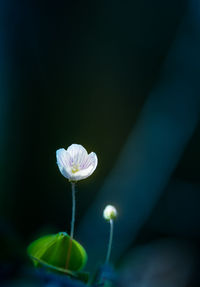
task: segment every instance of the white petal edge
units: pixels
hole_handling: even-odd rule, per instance
[[[69,154],[64,148],[61,148],[56,151],[57,164],[62,175],[68,179],[71,179],[71,174],[69,166],[70,155]]]

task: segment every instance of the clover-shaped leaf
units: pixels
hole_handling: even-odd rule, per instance
[[[72,275],[76,272],[81,270],[85,265],[87,261],[87,255],[85,249],[75,240],[71,238],[66,232],[61,232],[57,234],[47,235],[40,238],[31,243],[28,248],[28,252],[29,256],[33,259],[35,266],[42,265],[46,265],[46,266],[61,272],[68,273]]]

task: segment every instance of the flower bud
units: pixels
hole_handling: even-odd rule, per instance
[[[112,220],[116,218],[117,216],[117,211],[115,207],[111,205],[107,205],[104,210],[103,215],[103,217],[107,220]]]

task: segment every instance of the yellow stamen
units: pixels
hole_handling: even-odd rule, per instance
[[[72,169],[72,173],[75,173],[79,171],[79,166],[77,165],[73,165]]]

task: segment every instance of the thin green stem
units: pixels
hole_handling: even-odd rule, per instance
[[[112,219],[110,219],[110,233],[108,245],[107,254],[105,263],[108,264],[109,262],[111,251],[113,236],[113,232],[114,224]]]
[[[73,182],[71,182],[72,190],[72,214],[71,225],[71,229],[70,236],[72,239],[74,235],[74,231],[75,215],[75,207],[76,209],[75,202],[75,191],[76,193],[75,188],[75,183]]]

